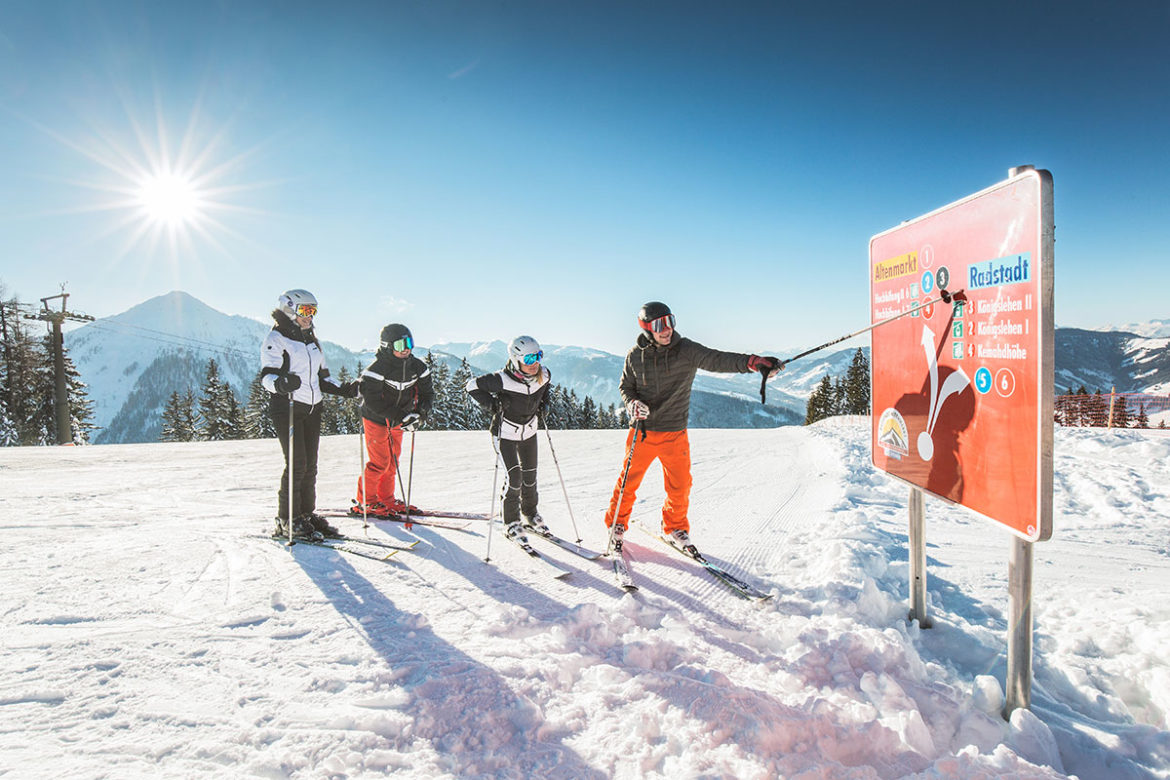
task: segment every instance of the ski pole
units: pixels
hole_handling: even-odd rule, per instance
[[[294,405],[293,394],[289,392],[289,403],[288,452],[287,469],[288,473],[287,488],[288,539],[287,546],[291,547],[295,544],[293,534],[293,479],[295,438]]]
[[[556,469],[573,527],[574,532],[577,536],[577,544],[582,541],[576,525],[567,490],[559,464],[549,429],[546,421],[544,417],[540,416],[540,421],[544,427]]]
[[[415,446],[415,431],[411,430],[409,467],[406,490],[407,518],[410,519],[411,503],[411,496],[413,472],[413,465]]]
[[[499,468],[501,458],[496,437],[492,436],[493,449],[495,456],[495,467],[493,477],[493,482],[491,504],[488,519],[489,525],[487,539],[487,550],[485,556],[485,562],[490,562],[490,552],[494,522],[495,502]]]
[[[926,306],[940,301],[949,305],[952,301],[963,303],[967,301],[964,289],[951,293],[940,287],[940,296],[913,305],[905,311],[870,325],[855,332],[845,335],[803,352],[791,358],[781,361],[779,368],[782,368],[794,361],[892,322],[915,312]],[[760,387],[761,403],[765,402],[766,383],[769,375],[763,373]]]
[[[394,455],[392,434],[390,432],[392,429],[389,424],[389,420],[387,420],[388,432],[388,447],[392,462],[394,466],[399,487],[402,494],[406,496],[406,490],[403,484],[398,458]],[[410,510],[409,503],[406,504],[405,526],[407,530],[411,530],[413,525],[410,519]]]
[[[360,479],[362,502],[363,529],[368,533],[369,524],[368,521],[368,499],[366,479],[366,466],[368,457],[366,449],[364,431],[364,419],[361,419],[359,430]]]
[[[607,546],[607,551],[612,552],[614,537],[614,531],[619,521],[621,505],[624,498],[624,492],[629,471],[631,467],[633,454],[642,428],[642,420],[635,420],[634,433],[626,459],[619,488],[618,500],[615,509],[613,521],[609,530],[609,538]]]

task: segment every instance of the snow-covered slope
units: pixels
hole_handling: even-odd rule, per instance
[[[1002,722],[1008,536],[960,509],[927,500],[928,582],[932,630],[907,624],[906,489],[869,467],[867,422],[830,420],[809,428],[691,432],[695,482],[691,511],[694,538],[709,555],[775,595],[766,604],[745,603],[652,537],[663,492],[655,469],[641,488],[629,543],[642,589],[636,596],[620,593],[605,565],[541,547],[573,573],[561,582],[542,577],[496,530],[486,564],[487,527],[462,532],[378,525],[371,537],[422,540],[387,564],[302,545],[288,549],[266,538],[282,461],[275,441],[0,449],[3,609],[4,672],[0,682],[0,754],[9,777],[217,777],[896,778],[1162,778],[1170,776],[1170,536],[1170,439],[1158,431],[1057,430],[1055,538],[1035,547],[1036,658],[1032,708]],[[417,434],[413,500],[427,506],[487,511],[492,484],[492,452],[485,433],[422,433]],[[554,433],[577,528],[589,546],[603,545],[601,514],[623,457],[620,430]],[[345,505],[354,487],[357,437],[329,437],[322,442],[321,504]],[[575,535],[548,452],[542,440],[541,508],[555,531]],[[345,529],[361,535],[360,521],[340,520]]]

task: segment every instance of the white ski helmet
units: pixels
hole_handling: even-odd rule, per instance
[[[530,365],[542,361],[543,353],[539,344],[535,339],[529,336],[518,336],[511,341],[508,350],[508,368],[515,372],[520,372],[522,364]]]
[[[301,289],[292,289],[281,294],[278,299],[278,308],[292,319],[298,316],[298,308],[302,306],[312,306],[312,314],[300,316],[314,316],[318,305],[315,296],[307,290]]]

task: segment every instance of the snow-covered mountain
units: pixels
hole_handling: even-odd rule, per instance
[[[243,317],[223,314],[184,292],[174,292],[147,301],[121,314],[93,322],[66,335],[70,355],[88,386],[95,407],[96,443],[157,441],[161,425],[161,411],[171,392],[202,387],[208,358],[214,357],[242,403],[257,369],[258,347],[271,324]],[[750,428],[802,423],[808,396],[825,375],[843,376],[857,346],[813,354],[790,366],[769,384],[767,406],[759,404],[759,376],[752,374],[699,374],[694,385],[691,425],[697,428]],[[1170,337],[1151,338],[1128,332],[1058,328],[1056,334],[1056,387],[1058,392],[1084,384],[1089,390],[1116,388],[1120,392],[1170,392]],[[557,383],[604,405],[620,402],[618,387],[624,357],[588,347],[545,344],[546,360]],[[496,370],[506,363],[506,343],[499,341],[433,344],[431,351],[453,369],[464,358],[477,374]],[[336,375],[344,365],[353,373],[373,356],[323,341],[329,366]],[[792,353],[787,350],[773,350],[780,358]],[[1154,325],[1156,321],[1141,330],[1155,332]]]
[[[1149,338],[1126,332],[1058,328],[1056,332],[1056,359],[1055,384],[1058,393],[1078,389],[1082,384],[1091,392],[1098,389],[1107,392],[1114,386],[1118,392],[1170,393],[1170,337]]]
[[[1170,319],[1155,319],[1144,323],[1132,323],[1121,326],[1108,326],[1100,330],[1115,331],[1132,334],[1145,338],[1170,338]]]
[[[259,346],[272,324],[217,311],[187,293],[177,291],[150,299],[120,314],[96,321],[66,334],[67,349],[88,388],[94,404],[94,422],[100,429],[95,438],[95,443],[112,443],[157,441],[161,426],[161,412],[170,393],[203,386],[208,359],[216,359],[222,379],[229,382],[239,401],[244,402],[250,384],[258,369]],[[360,361],[360,355],[330,342],[322,342],[327,361],[336,373],[345,364],[353,369]]]

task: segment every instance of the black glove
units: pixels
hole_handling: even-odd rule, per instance
[[[274,382],[274,388],[277,393],[282,394],[291,394],[301,387],[302,382],[298,375],[291,373],[284,373],[278,375]]]
[[[749,356],[748,365],[749,370],[758,371],[762,374],[769,375],[783,368],[784,362],[776,357],[751,355]]]
[[[422,421],[421,416],[415,412],[411,412],[404,416],[401,422],[401,428],[405,431],[412,432],[418,429]]]
[[[357,398],[359,394],[359,381],[354,380],[343,383],[339,386],[340,390],[339,395],[346,398]]]

